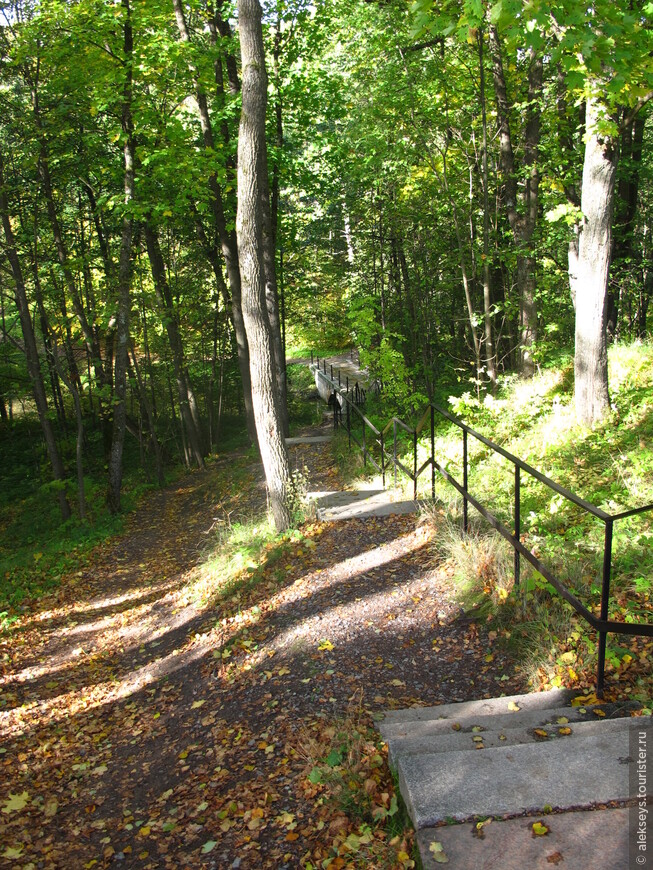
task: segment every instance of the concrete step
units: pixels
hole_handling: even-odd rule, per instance
[[[553,689],[547,691],[444,704],[430,707],[414,707],[397,710],[385,711],[383,723],[414,721],[438,719],[454,719],[458,721],[469,716],[488,715],[513,711],[515,705],[521,710],[539,710],[567,706],[577,693],[569,690]]]
[[[418,508],[418,503],[411,501],[392,501],[391,493],[382,489],[366,490],[362,490],[334,492],[335,491],[317,492],[311,492],[307,494],[308,499],[315,502],[318,519],[331,521],[397,514],[414,513]]]
[[[564,719],[573,722],[596,718],[605,719],[629,716],[633,704],[606,704],[587,707],[578,706],[535,709],[523,708],[516,704],[510,712],[482,715],[466,715],[459,718],[423,719],[412,721],[383,721],[378,724],[379,731],[386,742],[400,740],[411,737],[418,738],[426,738],[454,732],[494,732],[520,728],[529,729],[553,725],[568,724],[557,720]]]
[[[418,832],[417,839],[423,870],[440,870],[446,857],[447,870],[549,870],[558,865],[566,870],[628,870],[637,866],[634,853],[629,865],[629,811],[623,807],[598,811],[581,811],[547,815],[535,818],[519,818],[492,822],[482,827],[482,838],[473,823],[424,829]],[[532,824],[539,819],[549,830],[544,836],[533,836]],[[441,861],[434,860],[437,853]],[[630,842],[636,843],[633,835]]]
[[[450,819],[463,820],[478,816],[516,815],[527,812],[542,812],[547,805],[553,808],[588,807],[613,801],[625,801],[629,796],[629,769],[636,762],[629,755],[629,724],[619,730],[579,736],[574,739],[496,747],[481,751],[465,750],[411,754],[399,758],[397,768],[400,790],[416,830],[442,823]]]
[[[535,743],[548,744],[556,743],[556,747],[551,747],[549,751],[557,751],[557,743],[563,740],[618,731],[632,723],[631,718],[599,719],[587,721],[580,721],[574,718],[574,711],[566,710],[561,715],[555,717],[550,721],[541,721],[531,727],[522,726],[511,728],[484,730],[481,726],[453,731],[416,735],[410,732],[387,740],[390,767],[396,770],[399,759],[409,755],[450,752],[468,750],[481,751],[493,748]],[[556,717],[563,720],[557,724]]]
[[[306,435],[302,436],[298,436],[286,438],[285,442],[287,446],[306,444],[321,444],[330,442],[332,439],[332,435]]]

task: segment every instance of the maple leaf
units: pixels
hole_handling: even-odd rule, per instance
[[[536,836],[546,836],[549,832],[549,828],[543,823],[539,821],[533,823],[532,828],[533,834]]]
[[[2,809],[2,813],[9,813],[22,810],[25,807],[29,800],[29,795],[27,791],[25,791],[20,794],[9,794],[9,798]]]
[[[324,639],[319,642],[318,648],[319,651],[330,651],[334,649],[334,645],[328,639]]]

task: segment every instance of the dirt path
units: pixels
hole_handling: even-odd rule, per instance
[[[450,597],[448,578],[433,562],[429,531],[410,516],[305,525],[300,536],[269,552],[264,568],[244,573],[240,585],[212,592],[209,604],[198,593],[207,591],[201,568],[216,528],[266,508],[260,470],[232,458],[150,497],[121,538],[102,547],[83,574],[69,579],[56,596],[41,601],[1,642],[0,855],[9,867],[82,868],[111,866],[248,868],[317,867],[330,857],[333,866],[411,866],[403,840],[394,841],[380,826],[374,837],[372,820],[390,808],[391,779],[366,731],[374,712],[386,707],[425,704],[524,690],[510,663],[494,653],[482,632],[460,616]],[[308,468],[311,489],[337,488],[338,480],[327,445],[303,445],[293,448],[293,465]],[[334,787],[322,769],[343,780]]]

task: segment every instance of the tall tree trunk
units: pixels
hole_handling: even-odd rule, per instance
[[[222,192],[215,173],[210,173],[208,181],[215,225],[225,263],[231,294],[232,315],[237,344],[239,366],[243,388],[246,422],[249,439],[254,444],[256,440],[256,430],[251,393],[252,390],[246,330],[243,321],[241,291],[241,279],[237,239],[235,230],[229,230],[225,214]],[[215,143],[206,94],[201,86],[196,71],[191,64],[190,68],[195,78],[196,98],[199,110],[204,147],[211,152],[215,152]],[[182,0],[173,0],[177,25],[182,41],[189,43],[190,37],[187,27]]]
[[[14,282],[14,289],[25,348],[27,366],[38,414],[55,481],[63,482],[65,478],[64,469],[48,414],[47,399],[38,354],[36,340],[31,320],[23,274],[11,225],[8,200],[5,186],[3,156],[0,151],[0,219],[2,223],[6,245],[5,253],[9,262]],[[72,515],[63,487],[57,493],[62,519],[66,520]]]
[[[278,531],[288,528],[291,522],[291,504],[293,496],[293,484],[283,432],[283,426],[273,369],[274,360],[271,331],[266,309],[265,283],[263,202],[270,194],[262,187],[267,185],[267,173],[260,174],[259,169],[267,159],[265,136],[267,80],[261,22],[261,10],[258,0],[238,0],[238,13],[243,75],[242,84],[242,107],[238,146],[238,200],[237,229],[243,286],[243,312],[249,345],[253,400],[260,451],[265,471],[274,521]]]
[[[145,411],[150,432],[150,439],[154,451],[157,474],[158,485],[163,486],[165,481],[161,451],[158,439],[156,433],[156,426],[152,407],[148,399],[146,386],[141,375],[140,369],[133,344],[131,350],[131,358],[133,369],[136,379],[140,396],[141,404]]]
[[[53,350],[53,359],[58,371],[59,376],[73,398],[77,426],[76,439],[76,463],[78,494],[78,505],[80,518],[86,519],[86,502],[83,463],[84,426],[79,386],[74,379],[74,373],[71,372],[67,375],[59,359],[56,343]]]
[[[198,426],[198,422],[193,415],[193,409],[196,405],[192,387],[185,364],[178,314],[173,305],[172,295],[166,277],[164,264],[157,233],[149,221],[145,221],[145,234],[147,250],[151,268],[155,290],[161,311],[162,319],[166,329],[171,350],[180,408],[191,450],[198,467],[204,468],[204,452],[202,448],[202,434]]]
[[[533,254],[533,236],[537,224],[539,203],[539,157],[541,106],[543,66],[541,57],[531,50],[528,76],[529,96],[524,143],[524,168],[526,177],[522,195],[523,211],[521,239],[521,251],[517,267],[520,271],[521,315],[521,370],[523,375],[532,376],[535,370],[532,349],[538,338],[537,321],[537,307],[535,294],[536,284],[535,274],[536,260]]]
[[[276,87],[275,118],[277,155],[273,165],[272,183],[267,183],[262,187],[269,192],[263,200],[263,227],[266,303],[271,329],[277,386],[280,398],[280,404],[285,436],[289,434],[287,405],[286,368],[276,271],[276,246],[278,222],[279,187],[281,150],[283,143],[282,110],[278,87]],[[234,40],[229,23],[223,19],[218,5],[209,22],[213,45],[217,44],[218,32],[227,46]],[[226,60],[230,94],[235,95],[240,92],[240,83],[233,57],[227,49]],[[215,77],[219,104],[224,107],[225,98],[221,64],[217,64]],[[227,151],[231,139],[225,118],[220,128]],[[280,31],[277,27],[275,39],[275,65],[278,60],[280,48]],[[228,180],[235,170],[233,159],[228,159],[226,165]],[[267,161],[260,171],[268,174]]]
[[[131,296],[130,289],[132,270],[132,247],[133,221],[130,208],[134,195],[134,175],[135,147],[132,114],[133,64],[133,38],[129,0],[121,0],[124,18],[123,22],[124,46],[124,80],[121,124],[124,138],[123,154],[124,164],[124,200],[125,212],[123,216],[118,273],[118,308],[116,322],[116,339],[114,371],[114,400],[112,440],[109,460],[108,503],[110,511],[114,514],[120,510],[120,495],[122,479],[122,459],[126,421],[126,397]]]
[[[484,210],[483,215],[483,265],[482,270],[484,310],[485,356],[488,376],[494,392],[497,384],[497,371],[493,329],[490,272],[490,251],[489,228],[490,219],[489,208],[489,181],[487,151],[488,144],[485,87],[485,74],[483,52],[483,44],[484,36],[483,31],[479,30],[478,35],[480,82],[480,96],[482,120],[482,161],[483,195]]]
[[[535,293],[535,258],[532,253],[532,239],[537,220],[539,189],[539,177],[538,156],[540,137],[540,102],[542,86],[542,60],[533,50],[529,51],[529,69],[528,73],[529,99],[524,137],[524,152],[523,163],[525,178],[519,197],[521,201],[521,215],[518,209],[518,187],[510,119],[510,106],[503,65],[500,37],[495,26],[489,25],[489,42],[496,99],[499,130],[499,148],[503,185],[503,203],[512,233],[517,262],[516,279],[520,310],[520,371],[527,376],[534,374],[534,362],[531,350],[537,339],[537,311]]]
[[[626,125],[622,131],[620,147],[620,178],[616,188],[612,258],[613,270],[621,264],[627,265],[633,254],[633,233],[637,211],[640,172],[642,159],[645,118],[639,116],[633,124]],[[607,327],[608,339],[615,339],[618,334],[619,301],[623,288],[615,285],[614,274],[608,292]]]
[[[589,427],[602,420],[609,408],[606,323],[607,319],[607,299],[611,246],[612,211],[617,161],[617,150],[615,140],[601,136],[598,124],[606,112],[597,95],[591,95],[586,103],[586,129],[581,201],[583,220],[580,231],[577,281],[576,287],[575,370],[575,402],[578,421]]]

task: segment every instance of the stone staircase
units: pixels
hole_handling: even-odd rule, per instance
[[[633,703],[573,706],[571,693],[555,691],[387,712],[378,728],[388,747],[391,767],[397,771],[400,790],[415,829],[424,870],[447,863],[451,870],[536,870],[560,863],[564,870],[628,870],[628,810],[621,807],[595,808],[626,801],[633,792],[628,778],[635,763],[631,732],[647,727],[652,742],[651,718],[632,718]],[[539,820],[545,828],[538,836],[532,825]],[[479,818],[494,820],[478,827]]]

